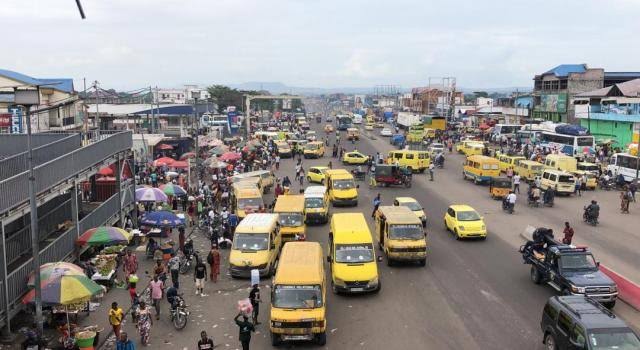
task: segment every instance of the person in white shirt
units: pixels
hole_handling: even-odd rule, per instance
[[[515,194],[516,190],[519,194],[520,192],[519,188],[520,182],[520,176],[517,174],[516,173],[513,177],[513,191]]]

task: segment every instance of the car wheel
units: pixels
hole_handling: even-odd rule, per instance
[[[457,228],[453,230],[455,231],[454,232],[456,240],[460,240],[461,238],[458,232]]]
[[[332,279],[331,284],[331,288],[334,294],[339,294],[339,292]]]
[[[536,284],[540,284],[541,282],[541,276],[539,271],[533,265],[531,268],[530,275],[532,282],[534,282]]]
[[[545,349],[550,350],[557,350],[555,339],[551,333],[547,333],[544,339]]]
[[[379,279],[377,287],[373,292],[374,293],[378,293],[381,289],[381,282]]]
[[[615,299],[614,301],[608,302],[603,303],[604,306],[609,309],[613,309],[614,305],[615,307],[616,302]]]
[[[391,266],[389,267],[393,266],[393,262],[394,264],[393,260],[388,257],[388,253],[387,255],[387,259],[386,260],[387,266]]]
[[[445,219],[444,222],[445,229],[448,233],[449,229],[449,228]]]
[[[326,331],[321,333],[320,333],[316,335],[316,342],[318,345],[323,346],[326,344]]]
[[[312,182],[310,177],[307,177],[307,182],[310,183]]]
[[[426,259],[421,259],[419,262],[420,266],[424,267],[425,265],[426,267]]]

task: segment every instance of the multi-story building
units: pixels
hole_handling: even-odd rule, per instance
[[[412,89],[411,107],[410,108],[412,112],[424,114],[442,113],[448,111],[452,102],[456,105],[461,105],[464,101],[464,96],[462,91],[450,91],[445,89],[434,87],[419,87]]]
[[[638,143],[640,135],[640,79],[636,79],[591,91],[582,93],[575,96],[575,115],[582,126],[587,128],[596,138],[602,140],[607,139],[616,141],[616,146],[624,147],[630,143]]]
[[[37,132],[43,132],[53,130],[67,130],[80,128],[83,124],[83,118],[85,114],[84,106],[73,86],[73,80],[69,78],[44,79],[31,77],[21,73],[0,69],[0,133],[20,133],[26,131],[26,116],[22,107],[16,110],[13,95],[14,89],[25,85],[39,87],[39,105],[32,106],[30,110],[32,131]],[[6,122],[14,120],[14,128],[10,127]],[[20,119],[19,124],[15,119]]]
[[[157,103],[164,104],[185,104],[193,102],[193,92],[201,93],[200,94],[199,100],[206,100],[210,99],[210,94],[205,88],[201,88],[196,85],[185,85],[184,88],[166,89],[153,89],[154,99]]]
[[[102,131],[94,134],[66,133],[51,133],[33,134],[32,139],[38,226],[39,254],[40,263],[75,260],[82,252],[75,244],[78,237],[87,230],[98,226],[122,223],[135,204],[132,165],[132,132]],[[0,136],[0,234],[2,238],[0,242],[0,323],[9,328],[11,319],[22,309],[21,299],[27,291],[27,278],[34,271],[31,238],[30,210],[28,190],[29,176],[27,157],[27,134],[5,134]],[[108,186],[103,188],[104,180],[98,179],[97,172],[107,165],[113,169],[113,178],[107,178]]]
[[[534,77],[534,102],[533,117],[558,122],[567,122],[572,123],[577,122],[573,103],[575,95],[585,92],[607,87],[640,77],[640,72],[606,72],[601,68],[590,68],[585,64],[563,64]]]

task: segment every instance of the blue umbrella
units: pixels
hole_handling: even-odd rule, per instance
[[[149,212],[144,215],[141,220],[141,224],[146,226],[167,227],[184,226],[184,220],[178,217],[175,213],[168,211],[152,211],[154,212]]]

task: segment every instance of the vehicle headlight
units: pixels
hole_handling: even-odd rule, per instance
[[[344,280],[343,280],[339,278],[335,277],[334,280],[334,284],[339,285],[345,285]]]
[[[580,294],[584,294],[585,292],[585,287],[579,287],[572,285],[571,284],[571,288],[572,292]]]
[[[378,285],[379,281],[378,277],[377,277],[373,278],[373,279],[369,281],[368,285],[369,285],[373,286]]]
[[[464,226],[459,226],[459,228],[462,232],[463,231],[465,230]]]
[[[273,321],[272,324],[275,327],[281,327],[282,325],[282,323],[277,321]]]
[[[482,225],[481,228],[482,230],[486,230],[486,226],[484,225]]]
[[[612,285],[614,286],[610,286],[610,291],[613,292],[617,292],[618,290],[617,285]]]

